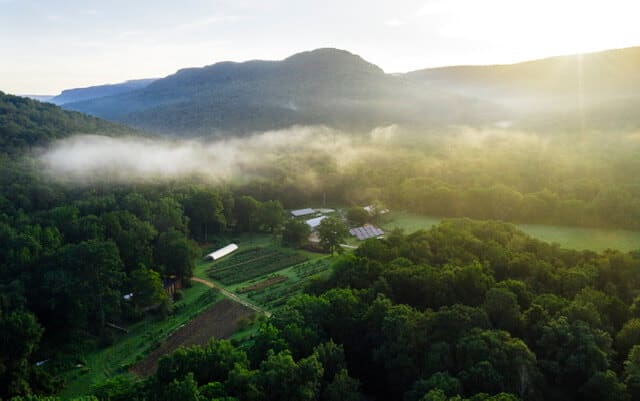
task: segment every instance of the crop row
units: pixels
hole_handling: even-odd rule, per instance
[[[209,275],[214,279],[219,281],[225,285],[230,285],[246,281],[256,277],[272,273],[277,271],[307,261],[306,257],[299,254],[292,254],[276,251],[241,263],[230,264],[224,267],[219,267],[215,266],[210,270]]]

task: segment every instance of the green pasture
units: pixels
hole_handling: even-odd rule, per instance
[[[640,249],[640,232],[612,229],[585,228],[551,225],[529,224],[514,224],[519,229],[533,237],[547,242],[556,243],[566,248],[581,250],[586,249],[597,251],[608,249],[617,249],[623,251],[628,251]],[[406,212],[392,212],[386,216],[382,226],[385,230],[391,230],[395,228],[401,228],[407,233],[422,229],[428,229],[440,222],[442,218],[427,216]]]

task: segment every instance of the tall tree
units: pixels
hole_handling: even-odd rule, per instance
[[[258,210],[258,219],[261,225],[267,228],[268,231],[273,233],[276,229],[282,225],[285,219],[285,212],[283,207],[280,201],[276,200],[270,200],[260,204]]]
[[[236,218],[236,230],[252,232],[257,228],[258,220],[258,215],[260,204],[257,200],[250,196],[240,196],[235,202],[235,208],[234,210]]]
[[[190,219],[189,224],[191,231],[195,237],[205,241],[208,241],[208,235],[211,230],[218,232],[222,231],[226,226],[226,220],[223,211],[223,206],[221,198],[218,192],[210,189],[195,189],[185,200],[185,213]]]
[[[328,251],[333,255],[335,251],[341,252],[342,249],[340,245],[348,235],[348,230],[345,224],[340,219],[333,217],[329,217],[322,220],[318,228],[318,232],[320,239],[320,243],[324,249]]]
[[[292,219],[286,222],[283,229],[282,234],[282,241],[283,245],[292,247],[296,248],[300,247],[306,243],[310,234],[310,229],[308,225],[303,221]]]
[[[158,264],[162,265],[164,273],[170,275],[174,275],[183,280],[191,277],[195,266],[195,260],[199,254],[199,250],[196,243],[186,237],[185,234],[174,229],[168,231],[160,235],[155,250],[155,258]]]

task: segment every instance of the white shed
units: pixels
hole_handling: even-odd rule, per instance
[[[317,228],[320,224],[322,220],[323,220],[328,217],[326,216],[322,216],[314,218],[305,221],[306,224],[313,230]]]
[[[237,245],[232,243],[209,254],[204,258],[208,259],[212,259],[214,261],[219,259],[233,252],[238,249]]]
[[[302,209],[292,210],[290,213],[295,217],[307,216],[308,215],[315,214],[316,212],[314,209],[310,208],[304,208],[306,209]]]

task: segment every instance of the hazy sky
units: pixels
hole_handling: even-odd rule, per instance
[[[141,78],[166,76],[183,67],[201,66],[225,60],[281,59],[297,52],[322,47],[338,47],[358,54],[389,72],[402,72],[426,67],[457,64],[505,63],[553,55],[640,45],[640,3],[636,0],[365,0],[330,0],[316,1],[294,0],[183,0],[173,1],[151,0],[0,0],[0,91],[19,94],[56,94],[62,89]]]

